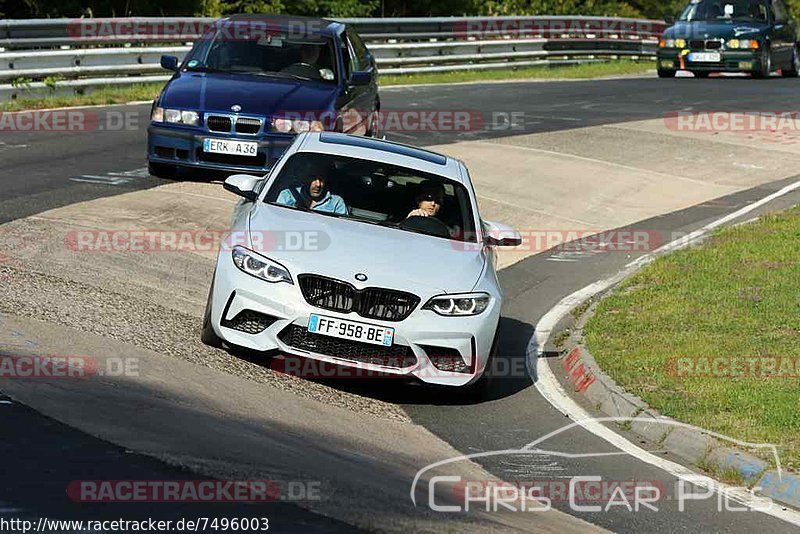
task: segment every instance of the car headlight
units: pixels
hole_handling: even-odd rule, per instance
[[[297,119],[293,120],[284,118],[274,118],[272,121],[273,130],[283,133],[302,133],[310,131],[315,132],[325,131],[321,121],[315,120],[310,121]]]
[[[199,124],[199,114],[194,111],[181,111],[181,120],[184,124],[191,125],[195,126]]]
[[[663,38],[659,40],[659,48],[684,48],[686,45],[686,41],[683,39],[663,39]]]
[[[194,111],[161,108],[160,106],[153,109],[151,117],[151,121],[156,122],[165,122],[175,124],[183,124],[193,126],[197,126],[199,123],[199,114]]]
[[[489,304],[490,300],[490,296],[485,293],[469,293],[471,294],[449,295],[442,295],[431,298],[423,307],[423,309],[431,310],[440,315],[445,316],[472,316],[477,315],[485,311]]]
[[[727,49],[759,49],[759,42],[754,39],[745,39],[741,40],[737,39],[732,39],[727,42]]]
[[[288,270],[278,263],[265,257],[259,255],[254,252],[239,246],[233,248],[232,253],[233,262],[240,270],[252,276],[271,283],[286,282],[293,285],[293,281]]]

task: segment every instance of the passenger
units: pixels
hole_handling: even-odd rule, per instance
[[[348,207],[342,197],[333,194],[326,188],[326,178],[323,173],[317,172],[310,177],[300,186],[284,189],[279,195],[276,201],[279,204],[292,207],[298,207],[315,211],[345,215],[349,213]]]
[[[444,188],[442,184],[431,180],[420,183],[419,191],[415,199],[416,207],[407,216],[407,218],[416,216],[423,217],[435,217],[441,209],[444,198]]]

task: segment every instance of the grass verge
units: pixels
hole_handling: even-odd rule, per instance
[[[629,392],[636,394],[662,413],[676,419],[741,440],[777,444],[783,464],[797,471],[800,467],[800,378],[800,224],[800,207],[779,214],[767,216],[755,223],[718,231],[704,246],[677,252],[659,259],[626,281],[612,295],[601,301],[585,329],[586,343],[602,368]]]
[[[461,82],[514,80],[534,79],[563,80],[635,74],[641,74],[655,70],[655,64],[651,62],[640,62],[629,60],[618,60],[614,61],[558,66],[553,67],[543,66],[514,69],[504,69],[481,71],[465,71],[442,73],[426,73],[403,75],[389,75],[381,76],[381,85],[450,83]]]
[[[14,111],[57,108],[74,106],[95,105],[106,105],[140,101],[153,100],[163,87],[164,83],[147,83],[127,86],[106,86],[100,87],[85,95],[41,97],[35,98],[22,98],[8,102],[0,103],[0,111]]]
[[[602,77],[607,76],[644,73],[654,69],[653,64],[649,62],[638,62],[627,60],[569,66],[549,67],[545,66],[516,69],[508,69],[488,71],[470,71],[446,73],[432,73],[408,75],[389,75],[381,76],[380,81],[381,86],[389,86],[403,84],[426,84],[480,81],[531,79],[569,79]],[[28,98],[18,99],[10,102],[0,103],[0,112],[88,105],[107,105],[154,99],[163,86],[161,82],[128,86],[108,86],[99,88],[86,95]]]

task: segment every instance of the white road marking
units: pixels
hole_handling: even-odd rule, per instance
[[[78,182],[95,183],[110,185],[120,185],[132,181],[132,178],[117,178],[109,176],[87,175],[80,175],[82,176],[70,178],[70,181]]]
[[[11,149],[24,148],[28,148],[29,145],[25,144],[19,144],[15,145],[11,144],[8,144],[4,142],[0,142],[0,149]]]
[[[742,168],[760,170],[764,170],[767,168],[765,167],[764,167],[752,164],[745,163],[733,162],[732,164],[733,166]]]
[[[108,185],[119,185],[131,182],[137,178],[145,178],[149,176],[148,169],[144,167],[126,171],[112,171],[102,175],[88,175],[88,174],[70,178],[70,181],[92,183],[98,183]]]
[[[606,290],[626,278],[664,253],[683,248],[702,238],[711,231],[764,205],[779,197],[800,189],[800,182],[796,182],[760,200],[738,210],[627,264],[624,269],[612,277],[591,284],[565,297],[542,317],[535,328],[535,333],[529,343],[526,358],[526,365],[539,393],[557,410],[579,424],[588,431],[642,462],[655,466],[678,478],[708,489],[744,504],[754,502],[755,496],[744,490],[720,482],[704,485],[692,477],[693,472],[681,465],[657,456],[641,448],[597,421],[570,397],[556,378],[546,360],[542,356],[544,347],[553,329],[562,318],[585,300]],[[768,509],[759,511],[800,527],[800,512],[775,505]]]

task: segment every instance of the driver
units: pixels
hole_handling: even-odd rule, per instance
[[[344,215],[350,213],[342,197],[331,193],[326,186],[327,180],[323,172],[314,172],[300,186],[284,189],[279,195],[276,202],[289,207],[299,207],[314,211]]]
[[[418,216],[421,217],[435,217],[441,209],[444,198],[444,188],[442,184],[436,181],[428,180],[420,184],[418,193],[415,199],[416,208],[411,211],[407,216],[407,218]]]
[[[286,66],[282,71],[298,76],[314,79],[320,79],[322,74],[318,64],[321,52],[321,47],[314,45],[304,44],[300,46],[299,55],[299,61]]]
[[[320,56],[320,47],[313,45],[302,45],[300,51],[300,63],[307,64],[307,65],[316,66]]]

